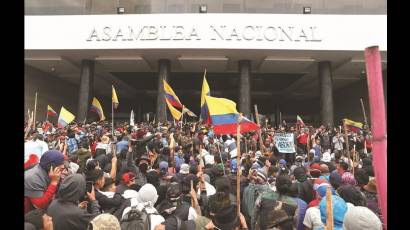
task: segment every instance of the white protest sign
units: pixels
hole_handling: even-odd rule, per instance
[[[293,153],[297,151],[295,151],[294,142],[294,134],[292,133],[275,133],[274,139],[276,148],[282,153]]]

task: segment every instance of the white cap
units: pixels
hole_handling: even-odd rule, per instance
[[[331,157],[329,153],[330,152],[325,152],[324,154],[323,152],[322,161],[325,162],[330,162],[331,161]]]
[[[209,164],[213,165],[215,163],[214,158],[214,156],[209,154],[208,154],[204,156],[205,161],[205,165]]]
[[[235,150],[230,151],[230,158],[233,158],[237,157],[237,149],[233,149]]]

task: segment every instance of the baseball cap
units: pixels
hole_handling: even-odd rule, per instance
[[[128,183],[135,178],[135,174],[131,172],[126,172],[128,173],[124,173],[122,177],[122,180],[126,183]]]
[[[164,161],[161,161],[159,164],[159,168],[162,169],[168,169],[169,165],[168,166],[168,162]]]
[[[280,159],[279,164],[285,165],[286,163],[287,162],[283,159]]]

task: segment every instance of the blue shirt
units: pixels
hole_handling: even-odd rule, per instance
[[[123,149],[127,150],[129,146],[128,145],[128,141],[121,141],[116,144],[117,148],[117,153],[119,153],[123,150],[125,150]]]
[[[185,163],[185,159],[184,158],[177,155],[175,155],[175,168],[179,170],[181,164]]]

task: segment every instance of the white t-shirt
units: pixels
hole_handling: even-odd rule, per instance
[[[192,206],[189,208],[188,219],[189,220],[195,220],[197,218],[197,214],[194,208]]]
[[[307,209],[306,212],[303,222],[304,226],[305,226],[311,229],[315,229],[317,228],[324,227],[324,226],[321,220],[321,214],[319,208],[315,207],[311,207]]]
[[[46,143],[43,141],[38,140],[34,141],[30,140],[30,141],[25,142],[24,146],[25,150],[24,159],[25,163],[29,158],[29,154],[33,154],[37,155],[38,159],[40,159],[43,153],[49,150],[48,147],[47,143]]]

